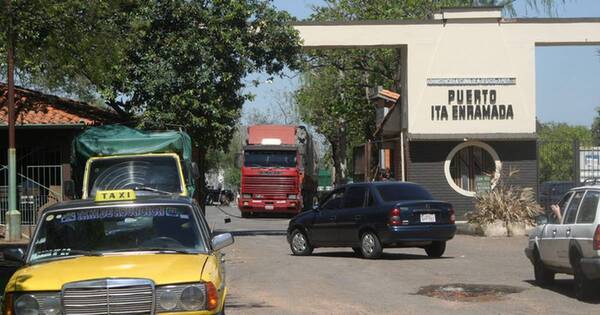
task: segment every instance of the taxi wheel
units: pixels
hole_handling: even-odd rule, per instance
[[[444,254],[446,247],[446,242],[444,241],[435,241],[428,245],[425,249],[425,250],[428,256],[434,258],[439,258]]]
[[[301,231],[297,229],[292,232],[291,236],[290,247],[293,255],[300,256],[305,256],[309,255],[313,252],[313,248],[310,243],[306,234]]]
[[[548,269],[544,264],[540,257],[539,253],[536,248],[534,255],[534,271],[535,281],[538,286],[546,286],[552,283],[555,277],[555,273]]]
[[[376,234],[370,231],[368,231],[361,235],[361,252],[363,257],[369,259],[375,259],[381,256],[383,250],[380,242]]]

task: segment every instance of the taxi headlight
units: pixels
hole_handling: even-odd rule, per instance
[[[34,296],[30,294],[25,294],[18,297],[15,302],[14,306],[16,315],[37,315],[40,313],[39,304],[38,300]]]
[[[166,289],[158,295],[159,303],[159,305],[162,309],[167,310],[172,310],[176,308],[179,300],[179,293],[172,289]]]
[[[40,293],[23,294],[16,297],[14,304],[15,315],[56,315],[61,314],[62,310],[61,309],[60,292],[38,292]]]
[[[156,292],[157,302],[156,300],[157,309],[157,313],[164,312],[175,312],[190,311],[203,310],[207,309],[207,301],[206,303],[207,291],[205,283],[193,283],[195,284],[176,285],[172,285],[157,287]]]
[[[206,300],[205,295],[205,291],[198,286],[187,286],[182,292],[180,299],[182,306],[186,310],[195,310],[204,309]]]

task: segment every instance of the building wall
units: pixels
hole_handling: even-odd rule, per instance
[[[425,186],[433,195],[437,199],[447,201],[453,204],[459,220],[464,220],[466,212],[473,210],[473,198],[464,196],[455,191],[447,182],[444,171],[444,164],[451,150],[462,142],[458,141],[410,141],[407,159],[407,180]],[[507,140],[503,141],[484,141],[496,151],[502,163],[500,179],[505,184],[531,188],[537,191],[537,172],[536,141],[524,141]],[[514,173],[511,177],[506,176],[510,172]]]

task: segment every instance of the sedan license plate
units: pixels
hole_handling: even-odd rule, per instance
[[[420,217],[420,222],[425,223],[429,223],[436,222],[436,218],[435,214],[421,214]]]
[[[265,206],[265,210],[273,210],[274,208],[275,207],[271,204],[266,204]]]

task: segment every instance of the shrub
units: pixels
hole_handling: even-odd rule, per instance
[[[475,197],[475,210],[467,213],[468,223],[489,224],[497,220],[507,223],[524,223],[533,225],[538,214],[543,213],[543,209],[537,202],[535,198],[535,194],[531,188],[521,188],[510,186],[506,186],[500,183],[494,189],[488,192],[479,194]]]

